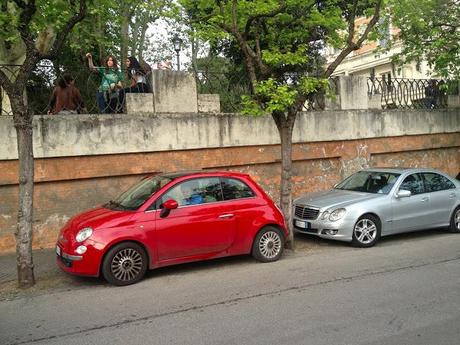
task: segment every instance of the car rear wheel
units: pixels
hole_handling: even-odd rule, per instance
[[[252,253],[253,257],[257,260],[263,262],[272,262],[278,260],[282,254],[284,247],[284,237],[282,233],[278,228],[271,226],[266,226],[258,232],[253,244]]]
[[[147,256],[144,249],[138,244],[130,242],[125,242],[117,245],[110,249],[104,259],[102,269],[102,273],[105,279],[111,284],[119,286],[134,284],[143,278],[147,270]]]
[[[449,228],[449,232],[455,233],[459,233],[460,231],[460,206],[458,206],[454,211],[452,215]]]
[[[364,215],[358,219],[353,229],[352,245],[356,247],[370,247],[374,245],[378,241],[380,237],[381,229],[380,222],[378,218],[372,215]]]

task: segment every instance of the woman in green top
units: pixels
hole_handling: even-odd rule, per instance
[[[119,91],[123,89],[122,81],[124,80],[123,74],[118,68],[116,58],[110,55],[105,60],[104,67],[98,67],[93,64],[92,55],[88,52],[86,55],[88,62],[89,68],[99,73],[102,78],[99,88],[96,94],[96,98],[99,109],[101,113],[118,113],[122,112],[123,97],[123,93]]]

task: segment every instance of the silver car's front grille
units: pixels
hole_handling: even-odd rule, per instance
[[[316,209],[309,207],[299,205],[295,205],[295,216],[302,219],[309,220],[314,220],[318,217],[319,211],[319,209]]]

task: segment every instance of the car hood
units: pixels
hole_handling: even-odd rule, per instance
[[[384,194],[375,194],[360,192],[343,190],[335,189],[330,189],[332,190],[310,193],[306,194],[299,198],[294,201],[294,205],[306,205],[316,207],[322,209],[327,208],[331,208],[344,207],[354,203],[366,201],[384,196]]]
[[[77,232],[86,227],[90,227],[94,230],[105,228],[109,228],[119,226],[129,222],[132,217],[134,213],[132,212],[112,210],[103,207],[99,207],[81,213],[75,216],[67,223],[65,231],[65,235],[76,235]]]

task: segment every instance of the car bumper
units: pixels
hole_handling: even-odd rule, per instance
[[[70,250],[61,244],[57,242],[56,249],[56,263],[64,272],[75,275],[88,276],[99,276],[99,269],[102,256],[101,251],[97,249],[90,245],[87,246],[87,251],[81,255],[72,253],[70,255],[71,250]]]
[[[354,220],[350,219],[343,219],[336,222],[331,222],[327,220],[322,221],[318,219],[314,220],[307,220],[294,217],[293,220],[293,228],[295,233],[298,233],[314,235],[323,238],[343,241],[352,242],[352,237],[354,224]]]

